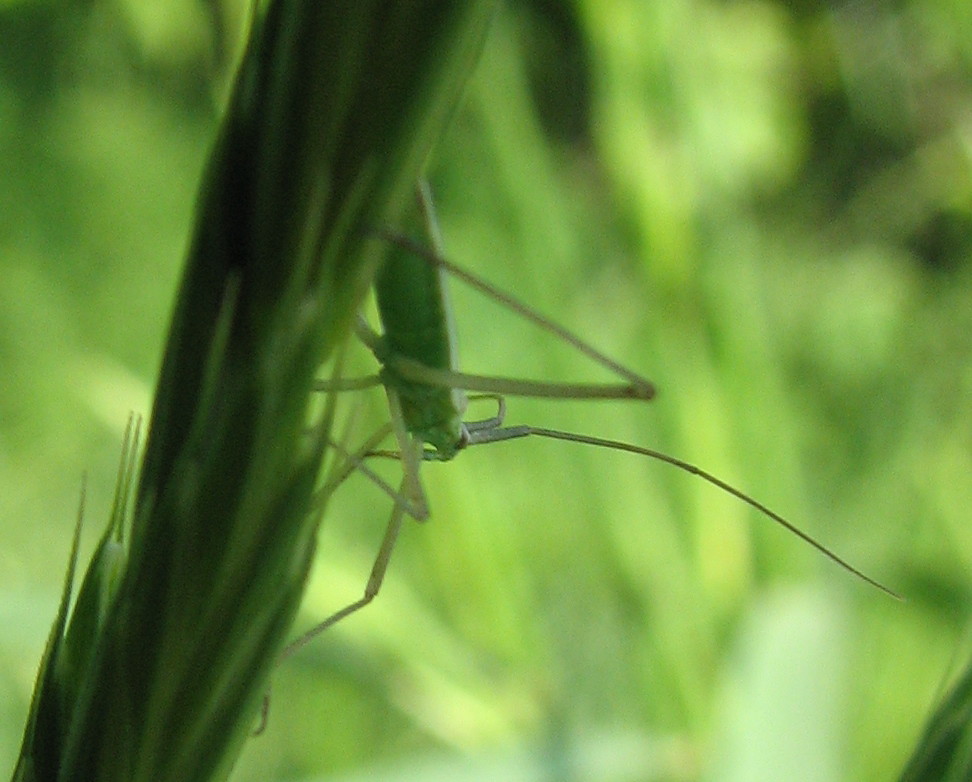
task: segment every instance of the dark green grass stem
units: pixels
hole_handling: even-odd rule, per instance
[[[972,778],[972,662],[965,669],[930,717],[924,730],[901,777],[899,782],[966,782]]]
[[[368,228],[395,224],[436,137],[453,109],[477,54],[495,0],[456,3],[442,0],[278,0],[255,26],[199,196],[196,223],[167,343],[132,515],[127,559],[97,627],[88,666],[77,672],[59,720],[32,719],[33,725],[54,725],[55,736],[27,735],[15,779],[67,782],[186,782],[224,779],[251,729],[267,677],[300,601],[313,549],[316,517],[312,503],[327,440],[325,426],[308,436],[308,404],[316,370],[344,340],[384,249],[366,238]],[[55,632],[47,665],[55,664],[60,644]],[[40,676],[34,704],[49,701],[39,695],[51,677]],[[43,745],[46,762],[38,765],[30,753]],[[73,615],[65,636],[80,619]]]

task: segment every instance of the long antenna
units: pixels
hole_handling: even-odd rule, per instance
[[[661,461],[696,476],[735,497],[761,513],[799,538],[845,570],[897,600],[905,600],[900,594],[867,575],[792,523],[762,503],[712,474],[688,462],[656,450],[615,440],[552,429],[522,425],[507,427],[487,428],[471,431],[469,445],[474,445],[529,436],[536,436],[628,452]]]

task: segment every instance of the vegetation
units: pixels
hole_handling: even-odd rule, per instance
[[[910,780],[942,777],[941,747],[960,746],[966,718],[969,601],[972,342],[972,172],[969,132],[972,15],[960,0],[834,8],[816,3],[525,1],[503,5],[463,103],[434,152],[430,169],[449,257],[511,291],[656,382],[661,394],[652,404],[510,401],[509,420],[609,436],[659,448],[703,466],[758,497],[908,599],[903,605],[867,588],[730,498],[662,465],[559,443],[510,443],[476,449],[423,471],[433,518],[405,528],[380,599],[276,670],[267,731],[248,742],[231,780],[331,780],[885,780],[899,777],[915,752]],[[241,4],[115,0],[75,7],[23,0],[0,6],[0,124],[2,243],[0,433],[0,749],[14,767],[42,647],[54,616],[77,511],[79,475],[88,473],[82,561],[96,548],[109,507],[127,412],[148,413],[193,216],[194,192],[213,139],[246,16]],[[360,595],[391,502],[365,478],[355,474],[330,501],[295,633]],[[599,381],[604,375],[509,313],[456,284],[456,314],[467,371]],[[385,419],[380,393],[337,398],[338,432],[352,414],[355,442]],[[373,371],[367,351],[351,345],[346,373]],[[432,44],[417,32],[402,45],[410,53]],[[255,711],[260,687],[246,689]]]
[[[278,0],[257,16],[201,187],[192,239],[169,333],[141,464],[136,471],[137,435],[129,433],[111,522],[89,565],[70,613],[75,553],[33,696],[14,782],[202,782],[227,778],[248,735],[300,601],[313,557],[317,526],[331,492],[319,482],[332,434],[333,404],[307,420],[317,369],[345,343],[382,250],[362,229],[396,221],[480,48],[492,3],[326,3]],[[421,33],[425,49],[407,44]],[[134,485],[130,522],[126,499]]]

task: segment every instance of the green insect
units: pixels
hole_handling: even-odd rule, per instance
[[[697,476],[741,500],[785,528],[855,576],[896,598],[900,596],[864,573],[763,504],[703,469],[658,451],[610,439],[523,425],[504,427],[504,395],[554,398],[651,400],[656,393],[652,383],[621,366],[557,324],[552,323],[512,297],[445,260],[428,185],[422,182],[417,187],[417,197],[431,242],[431,249],[401,235],[385,231],[376,232],[376,238],[395,246],[375,282],[376,299],[384,334],[378,335],[361,320],[356,331],[381,365],[380,373],[372,377],[340,382],[321,381],[318,391],[339,391],[382,385],[387,395],[398,452],[375,450],[369,443],[357,458],[348,455],[350,469],[365,468],[363,456],[394,456],[401,459],[403,470],[402,490],[395,495],[395,503],[363,597],[321,622],[287,647],[287,656],[342,619],[370,603],[379,592],[404,516],[409,515],[421,521],[429,515],[419,476],[421,461],[449,461],[468,446],[530,436],[548,438],[623,451],[659,460]],[[446,274],[457,277],[570,345],[616,374],[622,382],[615,384],[561,384],[472,375],[458,371],[456,339],[446,287]],[[469,398],[487,398],[497,402],[497,415],[481,421],[463,420]]]

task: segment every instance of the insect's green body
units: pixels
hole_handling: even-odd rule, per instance
[[[466,444],[467,437],[462,420],[467,400],[463,390],[417,382],[406,378],[395,369],[395,360],[405,358],[434,369],[458,371],[457,350],[451,309],[445,286],[444,271],[400,247],[394,247],[375,282],[376,297],[383,334],[377,346],[382,367],[382,382],[397,390],[406,430],[435,449],[438,460],[450,460]]]

